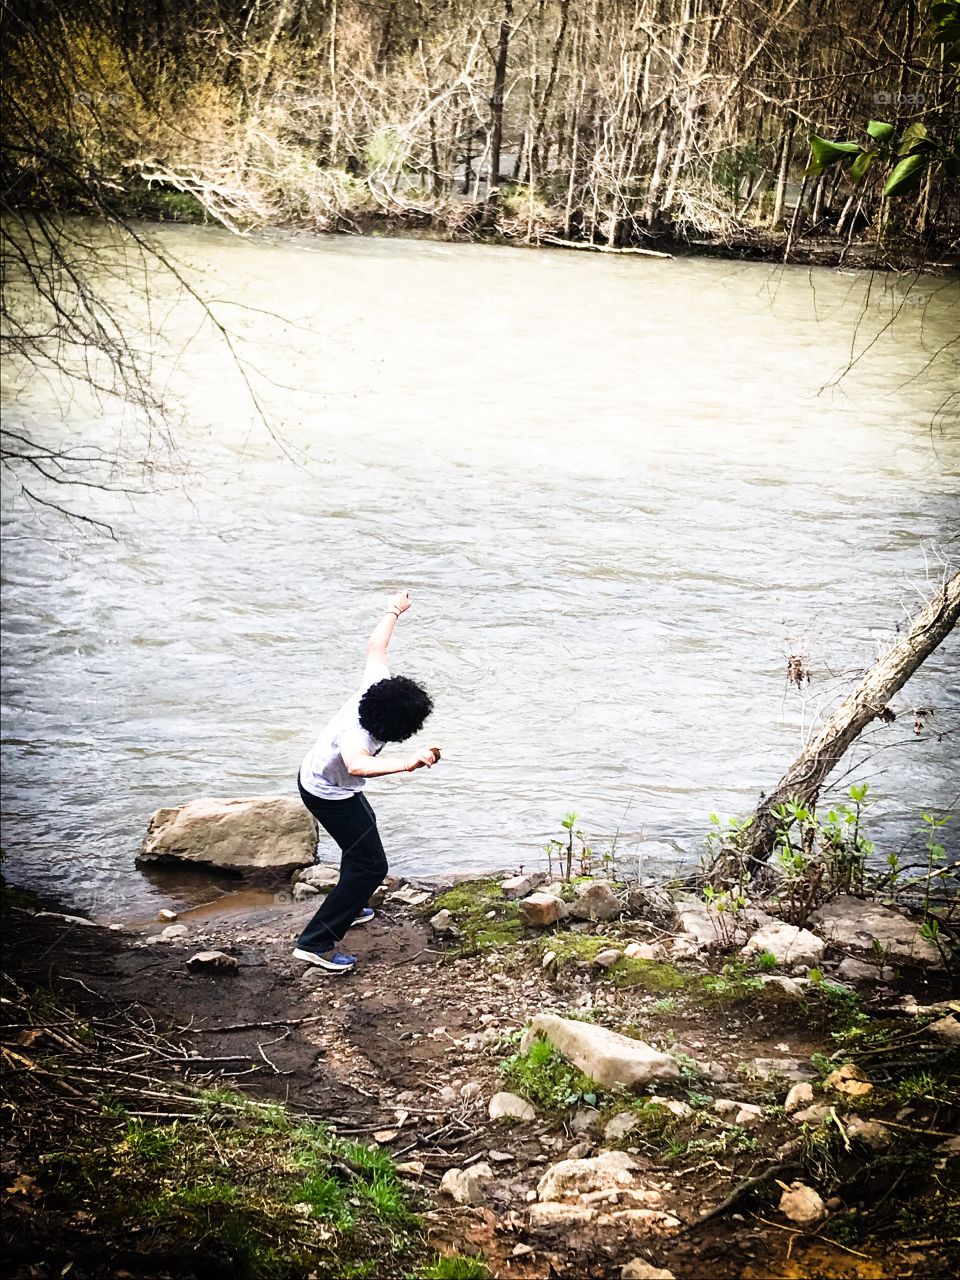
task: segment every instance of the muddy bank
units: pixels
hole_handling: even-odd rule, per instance
[[[380,902],[376,921],[350,942],[362,964],[345,976],[306,971],[290,957],[292,942],[315,903],[273,902],[204,911],[133,933],[36,913],[37,904],[14,894],[5,903],[4,983],[7,1132],[3,1153],[4,1251],[8,1272],[18,1276],[224,1275],[618,1277],[638,1259],[678,1278],[948,1276],[958,1262],[957,1045],[944,1036],[955,993],[946,971],[891,964],[859,984],[840,980],[836,966],[852,959],[845,945],[828,946],[818,968],[749,960],[730,948],[677,946],[685,934],[662,897],[635,898],[613,885],[621,910],[607,921],[564,916],[545,928],[526,924],[518,900],[491,878],[430,895],[408,891]],[[630,1089],[598,1084],[544,1040],[520,1038],[533,1019],[551,1013],[584,1030],[606,1028],[671,1060],[677,1070]],[[234,972],[191,972],[186,961],[200,949],[220,950],[237,963]],[[796,1182],[819,1198],[807,1222],[782,1211],[784,1193]],[[493,1105],[523,1118],[491,1119],[491,1100],[502,1093],[520,1101]],[[282,1103],[269,1122],[242,1107]],[[105,1188],[120,1183],[128,1197],[111,1200]]]

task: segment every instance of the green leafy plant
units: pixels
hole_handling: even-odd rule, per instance
[[[425,1265],[418,1273],[418,1280],[488,1280],[490,1273],[486,1260],[482,1254],[472,1255],[438,1255],[434,1261]]]
[[[596,1082],[565,1061],[545,1040],[535,1040],[525,1053],[514,1054],[503,1062],[500,1069],[511,1089],[520,1094],[545,1111],[557,1113],[565,1112],[580,1104],[595,1105],[602,1092]]]

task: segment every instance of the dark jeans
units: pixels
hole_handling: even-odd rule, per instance
[[[305,790],[298,779],[298,787],[303,803],[318,822],[333,838],[341,849],[340,877],[298,939],[297,947],[317,953],[326,951],[338,944],[375,890],[386,877],[388,866],[377,828],[375,815],[365,796],[359,792],[348,799],[330,800],[318,798]]]

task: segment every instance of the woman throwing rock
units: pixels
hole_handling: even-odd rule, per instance
[[[363,792],[366,779],[432,767],[441,757],[436,746],[405,756],[380,754],[387,743],[403,742],[419,731],[434,707],[430,696],[416,681],[403,676],[391,676],[387,661],[388,647],[399,617],[410,608],[410,594],[405,590],[391,597],[387,611],[369,637],[362,685],[325,726],[301,766],[298,777],[299,794],[310,813],[333,838],[341,850],[340,878],[299,937],[293,957],[332,972],[344,972],[355,966],[357,958],[339,951],[339,944],[350,926],[367,923],[375,913],[366,903],[387,874],[388,866],[377,828],[376,817]]]

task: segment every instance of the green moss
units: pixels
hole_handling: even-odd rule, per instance
[[[679,991],[688,986],[688,979],[671,963],[622,956],[606,970],[598,970],[598,977],[608,979],[618,988],[638,988],[655,993]],[[598,954],[617,945],[617,939],[596,935],[562,932],[540,940],[538,945],[541,956],[551,950],[555,955],[558,969],[570,964],[592,964]]]
[[[490,879],[480,879],[461,883],[438,897],[425,909],[425,913],[431,915],[440,910],[448,910],[453,917],[460,936],[459,949],[462,954],[474,954],[478,952],[507,946],[518,941],[522,933],[522,924],[519,914],[519,905],[516,901],[505,898],[497,881]]]

